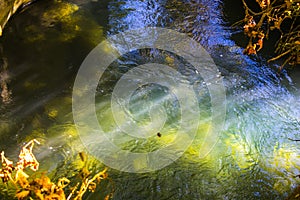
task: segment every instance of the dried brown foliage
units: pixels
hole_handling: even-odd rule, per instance
[[[22,148],[19,155],[19,160],[16,164],[16,166],[13,165],[13,162],[6,158],[3,151],[1,153],[1,157],[2,167],[0,170],[0,176],[4,184],[5,183],[12,182],[16,189],[16,198],[20,200],[27,199],[52,200],[81,200],[83,196],[87,191],[94,192],[97,186],[102,179],[108,179],[107,168],[101,171],[94,175],[87,168],[85,164],[80,173],[82,181],[72,185],[70,180],[65,177],[60,178],[56,183],[52,182],[50,178],[44,174],[39,177],[35,178],[31,178],[24,170],[29,167],[33,171],[37,171],[39,167],[39,163],[35,157],[32,151],[35,143],[39,144],[39,142],[34,139],[29,142],[25,145]],[[68,196],[66,195],[64,189],[68,187],[72,188]],[[83,162],[87,162],[86,157],[83,157],[84,153],[80,153],[80,156]],[[104,199],[107,200],[113,196],[111,191]]]
[[[287,64],[294,66],[300,64],[300,27],[299,23],[300,7],[300,0],[256,0],[256,2],[260,8],[260,12],[255,12],[249,8],[245,0],[242,0],[243,4],[245,8],[245,18],[240,22],[244,24],[243,28],[245,33],[249,38],[249,42],[247,46],[244,51],[244,54],[255,54],[263,48],[264,39],[268,39],[270,31],[277,30],[281,33],[280,39],[276,45],[277,47],[275,51],[277,54],[277,56],[269,60],[269,62],[276,60],[283,57],[286,57],[285,60],[280,69]],[[282,30],[282,23],[287,22],[289,30]]]

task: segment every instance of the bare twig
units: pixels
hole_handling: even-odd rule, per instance
[[[291,49],[287,51],[286,51],[283,53],[275,57],[268,60],[268,62],[271,62],[276,60],[288,54],[293,50]]]
[[[294,139],[288,138],[289,140],[294,141],[300,141],[300,139]]]

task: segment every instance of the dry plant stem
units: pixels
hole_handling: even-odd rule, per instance
[[[294,139],[288,138],[289,140],[294,141],[300,141],[300,139]]]
[[[277,60],[283,57],[288,55],[288,57],[280,68],[280,70],[286,65],[294,65],[300,64],[300,58],[299,54],[300,48],[300,37],[299,26],[297,22],[299,18],[300,8],[300,0],[289,0],[279,1],[273,0],[272,2],[269,0],[256,0],[256,2],[259,6],[261,11],[259,12],[255,12],[249,8],[245,0],[241,0],[244,6],[245,10],[245,17],[243,21],[245,23],[244,27],[244,33],[248,36],[249,40],[248,44],[243,53],[248,55],[255,54],[263,48],[264,38],[269,38],[269,32],[273,30],[277,30],[281,32],[281,37],[276,43],[276,47],[275,52],[277,56],[268,60],[270,62]],[[282,28],[282,25],[285,21],[288,25],[290,21],[289,29],[285,32]],[[238,24],[242,21],[235,23],[234,25]],[[258,19],[258,23],[254,22]]]
[[[242,0],[244,6],[246,10],[245,10],[247,15],[248,11],[252,14],[255,15],[260,15],[264,13],[263,11],[262,11],[258,13],[257,13],[253,11],[249,8],[244,0]]]
[[[279,70],[280,72],[286,64],[291,61],[291,57],[290,57],[289,58],[288,57],[280,67]]]
[[[7,175],[8,180],[12,181],[16,187],[16,184],[11,175],[12,171],[8,170],[9,171],[5,171],[8,169],[1,169],[0,177],[1,177],[4,181]],[[2,167],[4,168],[11,167],[12,169],[10,170],[13,170],[12,164],[13,164],[13,162],[7,159],[4,155],[4,151],[1,152],[1,157]]]
[[[107,169],[106,167],[104,170],[98,173],[91,179],[86,178],[82,183],[82,184],[79,191],[78,192],[77,196],[73,199],[76,200],[81,200],[82,198],[82,197],[87,190],[91,184],[93,184],[96,179],[102,179],[103,175],[105,178],[106,174],[105,176]]]
[[[290,53],[294,48],[293,48],[289,50],[284,52],[284,53],[281,54],[273,58],[268,60],[268,62],[271,62],[276,60]]]
[[[68,194],[67,200],[70,200],[72,196],[73,195],[74,195],[79,185],[79,183],[77,183],[75,187],[74,187],[69,195]]]
[[[35,143],[40,144],[35,138],[23,146],[20,152],[19,156],[19,160],[15,166],[13,166],[13,162],[9,160],[4,156],[3,150],[0,155],[2,163],[2,167],[0,170],[0,177],[4,183],[12,182],[16,188],[16,198],[20,200],[27,199],[54,200],[71,200],[71,198],[75,200],[81,200],[83,196],[87,190],[94,192],[96,188],[98,183],[103,179],[107,179],[107,168],[100,172],[95,175],[90,179],[91,175],[86,166],[87,164],[87,160],[83,158],[83,153],[81,156],[82,161],[84,161],[84,166],[82,170],[83,175],[82,182],[78,182],[66,199],[64,189],[65,188],[70,185],[70,180],[64,177],[60,178],[56,184],[52,182],[48,176],[43,175],[35,178],[31,177],[24,172],[25,168],[29,168],[34,171],[38,170],[39,164],[34,155],[32,151]],[[111,193],[104,198],[107,200],[113,195]]]

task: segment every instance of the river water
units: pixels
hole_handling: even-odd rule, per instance
[[[38,1],[12,18],[7,25],[0,40],[1,54],[1,89],[2,95],[0,107],[0,145],[8,157],[16,159],[21,145],[34,138],[38,139],[42,144],[35,147],[34,151],[41,165],[41,170],[48,171],[54,180],[63,175],[72,178],[79,164],[76,155],[86,149],[79,139],[72,115],[72,91],[76,75],[83,60],[96,45],[108,37],[127,30],[152,26],[172,29],[186,34],[201,44],[211,55],[221,74],[226,90],[226,120],[215,147],[205,158],[199,158],[199,151],[203,141],[203,133],[212,128],[211,115],[211,98],[207,89],[196,73],[184,64],[180,65],[181,59],[167,52],[148,50],[135,51],[124,55],[110,66],[97,88],[96,101],[97,117],[107,134],[116,130],[110,105],[111,92],[121,75],[136,66],[151,61],[177,65],[188,82],[198,82],[197,88],[199,104],[201,111],[200,126],[192,144],[180,158],[165,168],[147,173],[128,173],[113,169],[108,171],[114,186],[114,199],[284,199],[300,184],[296,175],[300,174],[300,148],[298,143],[289,139],[299,139],[300,120],[299,81],[296,71],[290,71],[294,76],[289,76],[287,72],[277,73],[276,64],[268,65],[265,60],[270,56],[266,50],[259,56],[249,57],[242,54],[242,48],[238,45],[246,45],[246,40],[240,30],[231,28],[230,24],[244,17],[240,1],[210,1],[206,0],[186,1],[161,0],[139,1],[106,0],[100,1],[72,1]],[[111,136],[114,141],[123,148],[134,152],[153,151],[169,143],[174,139],[179,114],[176,110],[179,106],[175,99],[164,99],[167,91],[154,85],[149,85],[140,89],[130,108],[136,118],[149,119],[146,106],[153,101],[161,101],[169,117],[166,122],[168,126],[161,131],[161,137],[151,137],[147,140]],[[112,186],[112,182],[103,184],[97,192],[85,196],[85,199],[100,199]],[[8,189],[2,189],[1,198],[10,199]],[[103,169],[103,164],[95,161],[94,170]],[[106,148],[99,146],[100,151]]]

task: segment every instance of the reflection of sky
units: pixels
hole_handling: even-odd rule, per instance
[[[184,2],[160,0],[140,1],[141,0],[125,1],[119,0],[110,3],[108,8],[110,11],[109,22],[110,30],[110,34],[115,34],[126,30],[148,26],[155,26],[175,29],[188,34],[207,48],[217,44],[226,45],[233,45],[232,41],[227,39],[230,33],[222,26],[223,21],[222,18],[222,7],[218,1],[207,1],[205,0],[193,2]]]
[[[213,55],[218,66],[222,71],[227,89],[227,107],[228,111],[224,137],[237,135],[251,148],[252,154],[256,157],[256,151],[262,155],[262,168],[266,165],[268,169],[274,168],[274,164],[271,160],[277,156],[279,160],[285,160],[277,155],[280,149],[284,153],[290,151],[298,153],[300,148],[292,146],[293,143],[286,138],[291,138],[300,139],[297,135],[299,131],[299,109],[295,109],[299,103],[298,98],[293,95],[283,86],[281,81],[277,74],[269,67],[260,62],[253,60],[246,56],[241,56],[241,48],[237,47],[229,37],[232,32],[230,28],[225,26],[222,14],[222,5],[219,0],[215,1],[211,0],[196,0],[192,1],[162,0],[144,2],[140,1],[130,1],[122,2],[120,0],[109,5],[110,13],[109,23],[110,27],[110,33],[114,34],[125,30],[147,26],[156,26],[175,29],[187,34],[202,44]],[[299,174],[298,169],[291,168],[291,170],[280,174],[290,173]],[[281,170],[286,170],[283,166]],[[279,149],[275,149],[276,145]]]
[[[181,31],[189,33],[191,37],[199,42],[207,48],[209,48],[215,45],[224,45],[228,46],[234,45],[232,41],[228,39],[230,32],[223,26],[224,22],[222,18],[222,7],[220,2],[218,1],[199,0],[194,3],[191,3],[184,5],[189,7],[183,12],[186,17],[177,20]]]
[[[108,10],[109,9],[111,13],[109,19],[109,24],[111,28],[109,33],[115,34],[125,30],[139,28],[147,26],[153,26],[164,27],[166,23],[169,19],[166,13],[165,5],[164,1],[154,1],[156,0],[144,1],[137,0],[129,1],[124,1],[121,0],[110,3]]]

